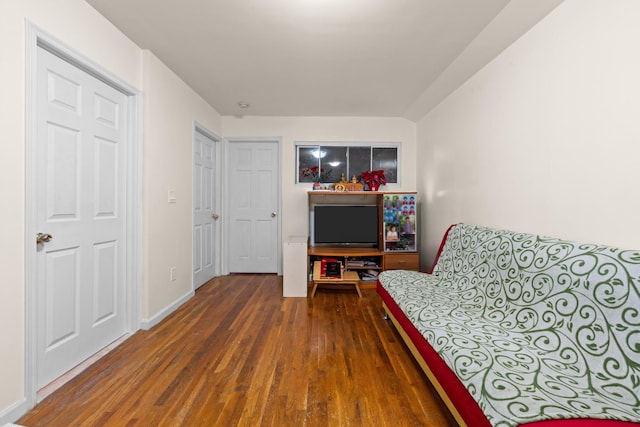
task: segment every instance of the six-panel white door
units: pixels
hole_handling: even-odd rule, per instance
[[[278,143],[262,141],[258,142],[230,142],[227,147],[229,151],[228,173],[229,235],[229,272],[250,273],[276,273],[278,264],[278,211],[279,199],[278,188],[279,164]]]
[[[215,141],[211,138],[196,130],[194,136],[193,202],[193,276],[194,288],[197,288],[215,276],[215,222],[218,218],[215,203],[215,166],[216,162],[215,155]]]
[[[43,49],[38,47],[37,106],[37,177],[36,214],[38,231],[53,236],[49,242],[35,243],[37,265],[36,278],[37,330],[37,387],[42,387],[125,334],[126,328],[125,262],[126,258],[126,183],[127,100],[124,94]]]

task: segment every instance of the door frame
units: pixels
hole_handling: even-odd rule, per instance
[[[126,173],[126,262],[125,269],[126,291],[126,333],[130,334],[140,329],[141,303],[142,228],[141,224],[142,204],[142,100],[140,92],[132,86],[106,70],[95,62],[74,50],[58,39],[31,23],[26,21],[26,72],[25,81],[26,87],[25,110],[25,234],[24,238],[25,266],[25,391],[27,409],[32,408],[37,403],[37,317],[36,302],[37,266],[34,238],[36,234],[37,204],[35,199],[36,189],[37,120],[37,91],[38,49],[43,48],[126,95],[128,104],[128,139]]]
[[[282,152],[282,137],[224,137],[225,151],[225,165],[229,164],[229,156],[230,150],[226,148],[226,145],[237,143],[249,143],[253,142],[260,143],[276,143],[278,148],[277,167],[278,174],[277,183],[278,191],[277,210],[278,214],[277,217],[277,275],[282,275],[282,236],[281,238],[282,228],[282,164],[281,160]],[[229,218],[229,198],[231,197],[229,188],[230,184],[229,170],[226,167],[224,173],[225,179],[224,190],[224,214],[225,218]],[[225,221],[224,245],[227,250],[229,247],[229,231],[230,221]],[[229,267],[229,260],[225,250],[223,256],[224,275],[230,274]]]
[[[191,227],[193,239],[193,232],[195,209],[194,210],[195,199],[193,198],[194,184],[194,178],[195,154],[194,145],[197,132],[213,140],[215,153],[215,174],[214,178],[215,182],[214,197],[215,209],[220,212],[222,197],[221,192],[222,188],[221,183],[221,138],[215,133],[209,130],[199,122],[194,120],[192,127],[192,220]],[[225,216],[221,216],[218,220],[214,221],[214,234],[213,249],[215,254],[214,261],[214,277],[221,276],[221,235],[222,225]],[[193,270],[194,253],[193,248],[193,240],[191,244],[192,250],[192,261],[191,282],[192,290],[195,291],[194,275]]]

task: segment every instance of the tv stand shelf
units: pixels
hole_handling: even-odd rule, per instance
[[[309,255],[324,256],[349,257],[383,256],[384,252],[374,248],[364,248],[342,247],[320,247],[316,246],[309,248],[308,253]]]
[[[335,258],[342,262],[345,271],[354,272],[360,276],[360,288],[375,288],[377,273],[391,269],[402,269],[419,271],[419,254],[417,248],[417,234],[415,225],[416,211],[416,192],[347,192],[309,191],[308,196],[310,219],[310,245],[307,252],[308,258],[308,275],[311,286],[313,286],[312,277],[314,263],[325,258]],[[314,232],[312,225],[318,214],[316,208],[327,205],[344,206],[377,206],[378,216],[377,226],[374,220],[373,227],[377,227],[377,244],[366,247],[357,247],[343,244],[338,235],[337,244],[331,244],[331,238],[320,240],[325,244],[315,245]],[[361,225],[366,222],[362,216],[349,217],[345,216],[344,222]],[[357,240],[362,243],[370,240]],[[343,221],[336,218],[337,223]]]
[[[359,272],[361,274],[369,270],[373,270],[377,272],[393,269],[402,269],[419,271],[419,252],[386,252],[375,249],[359,248],[319,247],[309,247],[308,251],[309,265],[311,269],[315,262],[325,258],[335,258],[342,262],[344,267],[345,271]],[[376,280],[361,280],[360,283],[361,288],[375,288]]]
[[[335,258],[342,262],[344,270],[362,276],[360,280],[360,286],[364,288],[370,288],[375,287],[375,279],[367,280],[362,279],[370,269],[376,272],[382,271],[384,262],[384,252],[374,248],[355,248],[333,247],[311,247],[308,249],[309,267],[314,266],[315,262],[325,258]]]

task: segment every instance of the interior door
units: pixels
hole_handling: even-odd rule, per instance
[[[36,251],[36,304],[37,354],[36,381],[39,389],[122,336],[126,333],[126,285],[125,281],[126,255],[126,186],[127,102],[126,95],[43,49],[38,47],[37,72],[37,97],[36,226],[42,234],[34,244]]]
[[[228,182],[229,193],[227,198],[229,207],[229,272],[250,273],[276,273],[278,265],[279,243],[278,233],[279,179],[279,142],[267,141],[235,141],[229,143]]]
[[[194,289],[199,287],[214,277],[215,273],[215,244],[216,240],[215,231],[215,222],[219,219],[215,203],[215,189],[216,141],[196,129],[194,136],[193,203],[193,277]]]

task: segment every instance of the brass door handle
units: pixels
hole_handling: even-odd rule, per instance
[[[216,220],[219,218],[219,215],[215,213],[213,215],[212,213],[212,217],[215,221]]]
[[[53,236],[49,234],[41,233],[37,233],[36,238],[36,243],[38,244],[42,244],[51,241],[53,238]]]

